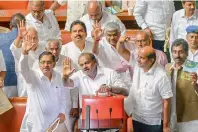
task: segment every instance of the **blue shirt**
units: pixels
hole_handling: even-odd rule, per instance
[[[6,76],[4,81],[4,85],[7,86],[16,86],[17,84],[17,77],[15,71],[15,65],[14,58],[10,49],[10,46],[12,43],[16,38],[18,34],[18,30],[17,28],[13,28],[12,31],[11,31],[7,33],[0,33],[0,48],[2,51],[4,58],[6,66]]]

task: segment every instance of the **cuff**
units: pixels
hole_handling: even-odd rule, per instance
[[[144,22],[141,26],[142,30],[146,29],[148,27]]]

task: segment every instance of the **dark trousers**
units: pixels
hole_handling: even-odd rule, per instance
[[[140,122],[133,120],[133,125],[132,123],[134,131],[135,132],[163,132],[163,125],[150,125],[144,124]]]
[[[165,41],[156,40],[152,40],[152,45],[154,49],[156,49],[160,50],[164,52],[164,43]]]

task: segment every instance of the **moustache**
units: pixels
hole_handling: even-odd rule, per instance
[[[76,35],[75,38],[80,37],[81,38],[83,36],[79,35]]]

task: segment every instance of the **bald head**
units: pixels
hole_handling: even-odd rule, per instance
[[[154,57],[154,60],[156,56],[155,53],[154,49],[150,46],[146,46],[139,50],[140,53],[146,57],[148,57],[148,59],[153,59]]]
[[[44,9],[44,1],[42,0],[31,0],[30,2],[30,6],[32,6],[43,7]]]
[[[102,17],[102,5],[97,1],[89,1],[88,4],[88,14],[91,20],[92,19],[94,21],[100,21],[100,20]]]
[[[144,46],[146,47],[141,48],[138,53],[138,58],[137,60],[139,67],[143,68],[145,72],[149,70],[155,62],[156,60],[156,56],[155,51],[152,47],[148,46]]]
[[[149,36],[146,32],[142,31],[138,31],[136,34],[136,44],[137,48],[142,48],[146,46],[149,46],[150,44]]]

